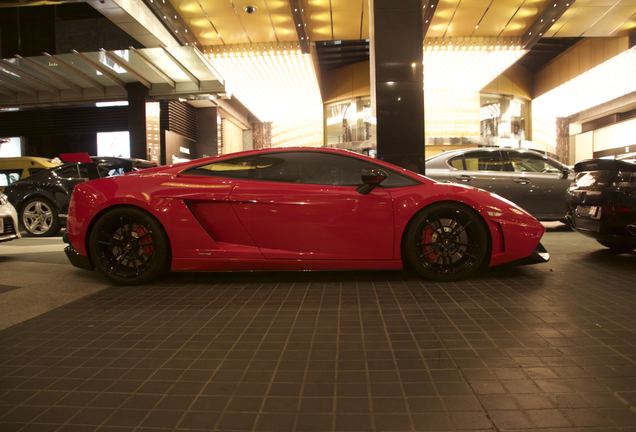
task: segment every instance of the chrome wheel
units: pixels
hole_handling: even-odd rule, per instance
[[[25,228],[30,234],[37,235],[45,235],[50,231],[54,223],[55,214],[51,206],[46,202],[38,200],[33,200],[26,204],[22,213],[22,222]]]

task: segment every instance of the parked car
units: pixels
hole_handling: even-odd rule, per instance
[[[21,237],[18,229],[17,214],[15,209],[4,194],[0,194],[0,242],[5,242]]]
[[[426,160],[426,176],[441,181],[460,183],[480,188],[497,194],[514,202],[541,221],[549,221],[553,220],[564,221],[566,212],[566,191],[573,179],[573,174],[567,166],[538,152],[529,150],[494,148],[473,148],[444,152]]]
[[[60,165],[60,163],[45,158],[37,157],[4,157],[0,158],[0,188],[5,187],[14,182],[19,180],[24,179],[37,172]]]
[[[66,224],[68,204],[74,187],[86,181],[112,175],[116,175],[137,170],[139,166],[156,166],[153,162],[122,158],[92,157],[93,163],[80,163],[76,162],[66,163],[54,168],[43,170],[32,175],[27,179],[13,183],[4,190],[11,202],[18,211],[20,225],[30,236],[49,236],[56,235]]]
[[[568,190],[568,219],[574,228],[581,233],[594,238],[601,244],[617,252],[624,252],[636,249],[636,163],[625,160],[599,159],[593,159],[578,162],[574,168],[576,175],[574,182]]]
[[[65,240],[70,243],[65,252],[73,265],[89,269],[96,269],[116,283],[135,284],[152,280],[168,270],[309,270],[398,269],[409,265],[423,277],[444,281],[468,277],[484,266],[493,266],[530,257],[539,261],[548,259],[539,242],[545,229],[536,219],[511,202],[481,190],[461,185],[440,183],[394,165],[349,151],[332,149],[288,148],[260,150],[212,157],[84,183],[77,186],[72,197]]]

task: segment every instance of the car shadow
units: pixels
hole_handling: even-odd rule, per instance
[[[634,267],[636,263],[636,251],[621,253],[617,253],[605,248],[601,248],[601,249],[593,251],[582,256],[582,260],[596,264],[600,264],[615,269],[623,270]]]

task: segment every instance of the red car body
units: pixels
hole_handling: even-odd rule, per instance
[[[402,240],[407,225],[417,212],[434,203],[449,201],[461,203],[474,209],[485,220],[491,240],[488,264],[494,266],[530,257],[538,246],[545,229],[536,219],[511,202],[483,190],[456,184],[441,183],[388,163],[346,151],[329,149],[287,148],[246,152],[195,160],[181,164],[149,169],[121,176],[90,181],[76,187],[69,207],[66,239],[71,245],[70,261],[83,267],[90,267],[87,238],[94,221],[107,210],[117,206],[132,206],[150,213],[164,228],[170,243],[171,271],[229,270],[318,270],[399,269],[403,267]],[[190,168],[212,162],[260,153],[266,154],[290,150],[333,153],[366,160],[414,180],[414,185],[395,188],[376,188],[367,194],[360,194],[354,187],[291,183],[219,177],[203,177],[184,173]]]

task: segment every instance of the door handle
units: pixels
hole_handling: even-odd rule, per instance
[[[456,177],[456,180],[463,182],[469,182],[474,178],[473,176],[465,175],[461,175]]]
[[[523,178],[517,178],[513,180],[513,181],[520,184],[525,185],[529,184],[531,182],[527,179]]]

